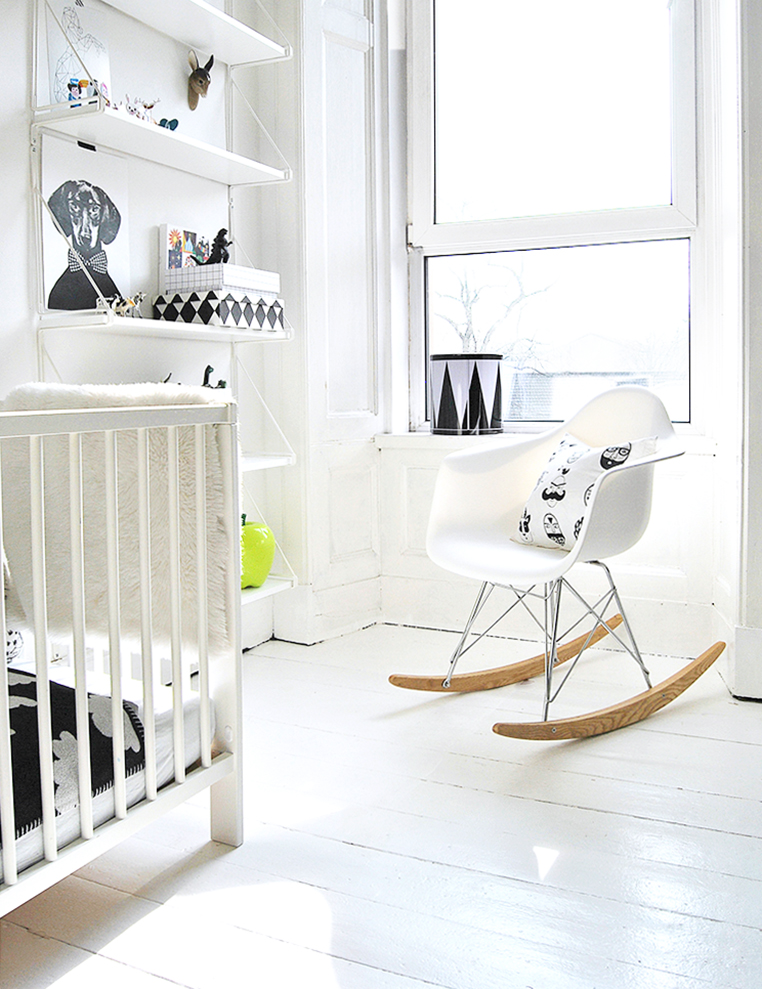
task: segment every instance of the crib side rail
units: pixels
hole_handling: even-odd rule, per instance
[[[221,402],[188,405],[154,406],[131,406],[112,408],[4,412],[0,412],[0,438],[95,432],[152,427],[211,424],[233,424],[236,420],[236,408],[234,404]]]
[[[8,670],[4,662],[0,671],[0,797],[3,876],[0,882],[0,917],[6,910],[3,893],[28,878],[32,896],[47,885],[44,868],[58,860],[56,785],[49,691],[52,658],[46,603],[50,592],[46,580],[45,457],[46,437],[67,437],[69,513],[67,519],[71,586],[71,649],[77,728],[79,838],[66,848],[66,857],[78,863],[100,854],[97,838],[113,845],[116,834],[129,833],[129,817],[138,824],[147,817],[148,804],[173,805],[206,785],[213,785],[213,830],[216,805],[233,802],[222,814],[232,843],[240,843],[242,827],[238,741],[240,733],[240,633],[236,588],[239,583],[240,541],[238,528],[237,437],[236,407],[227,401],[204,404],[147,406],[0,413],[0,518],[2,522],[2,500],[12,496],[3,481],[3,440],[20,441],[28,449],[30,554],[33,613],[34,664],[37,686],[37,716],[44,861],[20,873],[16,855],[11,748],[11,706]],[[103,546],[108,588],[108,657],[111,685],[114,819],[94,827],[91,788],[86,648],[87,622],[84,548],[86,513],[82,482],[84,435],[103,434],[106,529]],[[118,434],[128,430],[137,435],[137,536],[140,577],[140,652],[142,668],[145,763],[145,794],[138,808],[128,807],[126,795],[125,740],[122,706],[123,661],[119,547],[120,506]],[[154,691],[157,675],[152,619],[151,570],[151,518],[149,438],[161,432],[168,437],[167,475],[169,514],[169,554],[173,712],[174,782],[162,790],[157,786]],[[182,510],[177,438],[180,427],[191,427],[194,439],[194,528],[197,598],[191,608],[198,632],[193,655],[198,668],[201,753],[199,764],[186,779],[184,709],[189,684],[182,628],[181,582],[179,514]],[[228,647],[210,658],[206,528],[207,435],[209,426],[217,426],[221,470],[227,471],[224,498],[226,525],[224,607],[228,622]],[[6,638],[5,575],[0,573],[0,630]],[[215,751],[222,754],[212,759],[211,694],[218,723]],[[51,884],[62,876],[59,864],[49,871]],[[0,524],[0,547],[3,551],[3,528]],[[82,851],[83,844],[92,844],[92,851]]]

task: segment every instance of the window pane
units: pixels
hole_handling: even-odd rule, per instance
[[[670,51],[670,0],[472,0],[435,0],[435,148],[436,222],[444,223],[671,204]]]
[[[619,384],[632,383],[647,386],[660,395],[674,421],[690,420],[689,366],[689,243],[688,239],[491,253],[427,258],[426,274],[428,353],[492,352],[503,354],[503,418],[511,420],[563,420],[596,393]]]

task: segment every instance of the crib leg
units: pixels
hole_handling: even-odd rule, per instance
[[[240,527],[236,524],[241,515],[238,494],[238,440],[234,428],[219,427],[220,458],[223,473],[231,479],[226,488],[226,518],[237,522],[228,526],[227,613],[231,621],[230,634],[232,639],[230,660],[219,670],[214,666],[209,669],[218,727],[224,748],[234,755],[234,771],[211,787],[211,836],[213,840],[236,847],[242,844],[244,836],[243,811],[242,735],[243,727],[242,693],[242,663],[240,613],[240,570],[241,564]]]
[[[238,779],[238,773],[234,772],[215,784],[210,788],[211,806],[211,836],[213,840],[236,847],[243,843],[243,811],[242,788]]]

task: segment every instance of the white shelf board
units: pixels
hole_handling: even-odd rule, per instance
[[[239,467],[242,472],[257,471],[270,468],[292,465],[296,462],[295,456],[291,454],[278,454],[252,453],[244,452],[239,459]]]
[[[104,334],[169,339],[237,343],[274,342],[290,339],[290,333],[286,330],[273,331],[247,330],[226,327],[144,318],[132,318],[94,310],[73,312],[51,311],[39,316],[39,329],[44,332],[67,331],[77,330]]]
[[[291,56],[290,46],[279,44],[256,31],[203,0],[105,0],[109,5],[135,18],[155,30],[181,41],[198,52],[213,54],[215,59],[231,65],[285,59]]]
[[[230,186],[254,185],[287,181],[290,177],[290,170],[273,167],[211,145],[140,119],[114,108],[96,105],[74,106],[58,104],[52,107],[44,107],[35,111],[35,123],[40,130],[65,135],[96,148],[100,146]]]
[[[250,604],[254,604],[258,601],[296,586],[296,578],[275,576],[271,575],[260,588],[247,588],[241,591],[241,606],[244,607]]]

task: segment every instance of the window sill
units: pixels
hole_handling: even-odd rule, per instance
[[[500,434],[485,434],[474,436],[462,435],[456,436],[433,434],[428,429],[415,432],[378,434],[373,438],[378,449],[419,449],[450,451],[462,449],[476,443],[503,438],[520,437],[543,431],[544,425],[533,428],[529,426],[512,430],[507,430]],[[690,426],[676,425],[676,431],[685,444],[686,454],[693,456],[714,456],[717,451],[717,442],[712,438],[692,432]]]
[[[456,436],[433,434],[428,430],[416,432],[377,434],[374,438],[376,445],[379,449],[419,449],[423,447],[430,449],[453,450],[462,449],[473,443],[512,435],[505,433],[501,434],[470,436],[464,435]]]

